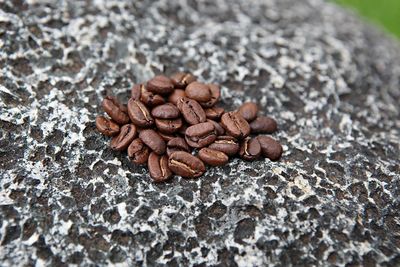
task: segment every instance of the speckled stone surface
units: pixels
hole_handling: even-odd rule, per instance
[[[1,266],[59,266],[74,264],[85,266],[116,264],[123,266],[373,266],[400,266],[400,162],[399,158],[400,120],[400,47],[398,43],[339,8],[319,0],[194,1],[190,0],[168,1],[40,1],[0,0],[0,256]],[[248,100],[257,101],[263,112],[276,118],[281,129],[274,136],[284,144],[285,153],[279,162],[264,160],[251,163],[235,159],[226,167],[212,168],[200,179],[188,180],[176,177],[169,183],[154,185],[144,168],[132,166],[124,154],[115,153],[108,148],[109,139],[95,131],[94,117],[102,111],[98,105],[105,95],[114,94],[126,102],[129,88],[135,83],[143,81],[158,73],[170,74],[177,70],[190,70],[203,81],[220,83],[223,88],[223,106],[233,108]]]

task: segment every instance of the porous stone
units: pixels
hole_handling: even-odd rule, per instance
[[[395,266],[400,264],[400,170],[399,149],[400,49],[398,43],[350,13],[322,0],[117,1],[113,0],[83,1],[18,1],[4,0],[0,5],[0,259],[2,266],[28,265],[59,266],[76,263],[83,266],[104,265],[125,262],[130,266],[268,266]],[[273,162],[267,159],[251,162],[234,159],[226,166],[209,169],[200,179],[188,180],[176,177],[167,183],[154,184],[144,168],[132,165],[125,154],[112,151],[109,147],[110,140],[96,132],[95,118],[101,111],[101,101],[105,95],[115,95],[126,104],[132,85],[142,83],[157,74],[171,75],[177,71],[191,71],[201,82],[221,84],[221,106],[231,111],[247,101],[255,101],[260,108],[260,112],[277,120],[280,130],[272,136],[283,143],[284,153],[281,161]]]

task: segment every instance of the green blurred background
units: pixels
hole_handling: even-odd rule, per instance
[[[334,0],[338,3],[351,8],[355,9],[360,14],[365,17],[369,20],[378,24],[384,27],[388,31],[400,38],[400,0]]]

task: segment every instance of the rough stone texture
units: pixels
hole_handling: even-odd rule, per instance
[[[0,202],[0,259],[3,267],[15,264],[61,266],[69,264],[98,265],[124,262],[129,265],[160,266],[262,266],[267,264],[278,266],[394,266],[400,264],[400,163],[399,159],[400,119],[400,49],[398,44],[349,13],[320,0],[191,1],[120,1],[108,0],[57,2],[43,1],[1,0],[0,5]],[[93,119],[101,110],[99,104],[104,95],[114,94],[126,102],[130,86],[159,73],[171,74],[175,70],[191,70],[204,81],[221,83],[223,87],[223,102],[226,107],[237,107],[242,101],[257,100],[264,113],[277,118],[280,130],[275,136],[284,144],[285,154],[279,162],[264,160],[252,163],[234,159],[228,166],[210,169],[201,179],[187,180],[176,177],[169,183],[156,185],[151,182],[145,169],[132,166],[125,155],[113,152],[108,148],[109,139],[96,132]]]

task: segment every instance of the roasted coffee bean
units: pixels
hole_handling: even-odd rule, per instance
[[[199,151],[198,155],[201,160],[207,164],[213,166],[221,166],[227,164],[228,160],[229,162],[229,156],[224,153],[220,151],[208,148],[203,148]]]
[[[142,130],[139,134],[139,137],[143,142],[145,144],[152,150],[158,154],[161,155],[165,153],[166,148],[166,144],[164,140],[157,132],[152,129],[144,129],[146,130]]]
[[[159,155],[153,152],[152,151],[148,159],[148,167],[150,175],[156,183],[157,182],[162,182],[167,180],[172,177],[172,173],[168,166],[168,157],[165,155]]]
[[[196,77],[189,73],[182,72],[178,72],[171,76],[171,79],[176,89],[177,88],[184,88],[189,84],[195,81],[196,81]]]
[[[96,119],[96,126],[99,132],[100,132],[105,135],[110,137],[118,134],[120,130],[120,126],[116,123],[111,120],[106,118],[103,116],[97,116]]]
[[[241,144],[239,153],[242,159],[250,161],[257,159],[261,154],[261,147],[259,142],[257,138],[251,138],[247,137],[249,138],[244,139]]]
[[[219,99],[220,97],[220,90],[218,85],[214,84],[208,84],[209,87],[211,91],[211,98],[209,101],[205,102],[200,102],[200,105],[206,108],[209,108],[214,106]]]
[[[283,152],[283,149],[280,143],[274,139],[268,136],[258,136],[257,138],[260,144],[263,156],[270,159],[270,160],[274,161],[278,160],[281,156]]]
[[[131,98],[135,100],[140,100],[141,96],[141,92],[142,90],[141,88],[145,86],[142,84],[137,84],[133,86],[131,90]]]
[[[178,119],[155,119],[155,124],[159,131],[167,134],[171,134],[176,132],[181,128],[183,123],[181,118],[176,118]]]
[[[208,122],[203,122],[205,123],[199,123],[199,124],[188,127],[185,134],[185,138],[188,145],[195,148],[199,148],[204,147],[210,144],[215,141],[216,137],[217,137],[214,125],[212,123]]]
[[[213,120],[207,119],[207,122],[209,122],[213,124],[215,128],[217,136],[218,135],[219,137],[219,135],[223,135],[225,133],[225,129],[220,125],[221,124]]]
[[[129,123],[129,117],[127,112],[127,108],[124,105],[120,104],[116,98],[111,96],[106,96],[102,102],[102,106],[105,112],[117,123],[121,125],[123,125]]]
[[[223,108],[219,107],[211,107],[213,108],[209,108],[205,109],[206,117],[209,119],[215,120],[219,120],[222,115],[225,111]]]
[[[114,150],[121,151],[125,150],[136,136],[137,132],[135,125],[131,124],[127,124],[123,126],[122,125],[119,135],[115,136],[111,141],[111,148]]]
[[[174,86],[170,78],[167,77],[162,75],[158,75],[153,78],[147,82],[146,89],[150,92],[157,94],[164,95],[170,94],[174,90]]]
[[[167,147],[166,152],[169,157],[173,152],[180,151],[190,152],[190,149],[184,138],[178,137],[173,139],[172,139],[167,143]]]
[[[259,108],[258,107],[255,103],[251,102],[247,102],[240,106],[240,107],[238,111],[243,117],[246,121],[250,122],[256,119]]]
[[[239,145],[237,141],[234,137],[228,136],[218,136],[216,140],[211,144],[210,143],[209,148],[223,152],[229,156],[233,156],[237,154],[239,150]]]
[[[183,177],[193,178],[201,176],[206,170],[204,163],[198,158],[194,156],[187,152],[182,151],[178,151],[171,154],[168,161],[168,166],[172,172]]]
[[[186,122],[192,125],[198,124],[206,121],[206,115],[203,109],[197,101],[184,97],[185,98],[180,98],[177,103],[177,107],[181,112]]]
[[[265,116],[260,116],[262,117],[257,117],[255,120],[250,123],[251,132],[254,133],[265,133],[269,134],[275,132],[277,129],[277,122],[272,118]]]
[[[139,165],[147,163],[148,158],[151,151],[150,150],[141,140],[140,138],[135,138],[132,142],[128,147],[128,151],[127,149],[129,160],[134,163]]]
[[[221,118],[221,124],[224,128],[228,134],[236,138],[241,139],[247,137],[250,133],[250,127],[247,121],[243,118],[241,114],[237,112],[227,112],[229,113],[224,113]]]
[[[144,84],[138,84],[133,87],[131,91],[131,97],[135,100],[139,100],[146,105],[151,107],[160,105],[165,103],[165,101],[163,97],[159,95],[156,95],[151,92],[147,91]]]
[[[165,142],[168,142],[173,139],[177,137],[179,137],[175,134],[167,134],[160,132],[157,133],[162,137]]]
[[[128,113],[131,120],[134,124],[140,127],[147,127],[151,126],[154,122],[153,118],[150,114],[146,106],[140,101],[139,100],[135,100],[131,98],[128,102]]]
[[[168,102],[173,103],[171,104],[177,105],[178,100],[183,97],[186,97],[185,91],[181,89],[177,89],[175,90],[174,90],[172,94],[168,96]]]
[[[168,103],[156,107],[152,109],[151,113],[153,117],[161,119],[174,119],[178,117],[179,117],[180,113],[179,109],[174,105],[170,103]]]
[[[193,82],[187,86],[185,90],[185,93],[187,97],[195,100],[199,102],[206,102],[211,100],[211,90],[208,85],[198,82]]]

